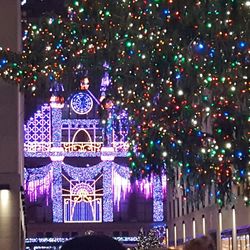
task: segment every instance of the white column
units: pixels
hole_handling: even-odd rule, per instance
[[[206,235],[206,222],[205,215],[202,215],[202,231],[203,235]]]
[[[193,218],[192,223],[192,234],[193,238],[196,238],[196,225],[195,218]]]
[[[166,228],[166,246],[168,249],[169,245],[169,231],[167,226]]]
[[[222,248],[221,236],[222,228],[222,214],[221,210],[219,210],[218,217],[217,233],[217,250],[221,250]]]
[[[236,222],[236,217],[235,208],[233,205],[232,210],[232,250],[237,250],[237,237]]]
[[[183,243],[187,242],[186,241],[186,226],[184,220],[182,223],[183,239]]]
[[[174,247],[177,247],[177,231],[176,224],[174,224]]]

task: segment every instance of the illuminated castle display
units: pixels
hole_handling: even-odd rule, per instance
[[[68,223],[77,222],[112,222],[118,220],[119,214],[128,214],[122,209],[129,209],[122,204],[128,202],[132,193],[140,194],[145,203],[151,203],[151,222],[159,222],[164,220],[164,198],[166,190],[166,178],[156,176],[133,183],[130,182],[130,171],[127,165],[127,155],[128,149],[127,136],[128,128],[126,112],[114,115],[112,104],[106,108],[109,118],[104,126],[96,113],[101,103],[88,88],[88,81],[86,77],[81,84],[81,89],[71,95],[65,101],[62,96],[63,86],[56,82],[51,89],[52,94],[50,104],[43,104],[25,124],[25,140],[24,149],[26,162],[25,175],[25,188],[30,204],[35,203],[42,197],[47,210],[51,210],[51,221]],[[106,72],[101,83],[100,100],[105,97],[106,88],[110,81]],[[37,162],[36,167],[28,165],[31,160]]]

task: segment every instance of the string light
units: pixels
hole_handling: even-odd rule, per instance
[[[93,65],[103,63],[109,58],[109,73],[112,80],[112,85],[105,94],[109,94],[115,99],[114,103],[119,103],[119,109],[126,110],[129,118],[129,131],[130,155],[129,159],[132,175],[137,178],[148,177],[152,172],[160,174],[164,171],[168,173],[174,172],[172,168],[182,162],[183,179],[197,177],[193,181],[204,191],[203,187],[211,185],[209,180],[214,179],[215,188],[221,191],[218,200],[223,203],[225,197],[230,196],[232,179],[238,183],[246,183],[249,170],[247,131],[248,116],[246,103],[248,90],[247,79],[249,59],[249,44],[247,40],[247,13],[249,9],[249,0],[229,1],[222,4],[220,0],[212,1],[195,1],[195,6],[189,1],[183,1],[181,5],[174,1],[98,1],[75,1],[67,0],[68,18],[57,16],[45,19],[39,24],[28,24],[24,29],[23,44],[23,53],[18,55],[7,50],[0,49],[0,76],[8,80],[14,81],[20,85],[21,89],[27,89],[34,93],[38,92],[37,84],[41,75],[59,81],[70,70],[81,63],[87,68]],[[187,163],[191,163],[188,172],[185,168]],[[241,167],[246,170],[242,176],[240,172]],[[249,186],[245,185],[245,193],[249,192]],[[197,131],[202,131],[203,135],[198,137]],[[98,58],[99,62],[93,63],[94,58]],[[105,126],[109,124],[107,116]],[[238,152],[242,152],[242,156],[238,157]],[[178,145],[177,140],[183,141]]]

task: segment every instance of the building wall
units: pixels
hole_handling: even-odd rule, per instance
[[[193,221],[195,221],[195,237],[199,237],[203,235],[203,216],[205,220],[205,234],[211,234],[217,242],[217,249],[219,250],[222,248],[219,248],[220,244],[217,232],[219,231],[219,211],[221,211],[222,221],[222,226],[221,231],[232,231],[233,227],[233,209],[232,211],[233,204],[227,205],[221,209],[212,199],[211,204],[205,203],[204,207],[200,204],[199,208],[195,207],[192,209],[189,205],[189,212],[187,212],[186,205],[187,204],[183,204],[186,209],[182,210],[182,205],[180,200],[181,192],[174,192],[173,188],[169,188],[168,199],[168,223],[167,221],[168,229],[168,240],[170,245],[174,245],[175,237],[177,241],[177,245],[181,245],[184,242],[193,238]],[[244,228],[249,228],[250,231],[250,207],[246,207],[243,200],[241,196],[238,196],[234,204],[236,216],[236,227],[238,230]],[[186,237],[183,240],[183,224],[185,224],[185,233]],[[179,213],[178,211],[177,200],[179,198]],[[174,228],[176,228],[176,238],[174,232]],[[175,209],[175,212],[172,211]]]
[[[21,196],[20,188],[22,184],[23,154],[23,142],[22,138],[23,128],[23,99],[16,85],[12,83],[8,83],[0,79],[0,164],[0,185],[9,185],[9,190],[0,190],[0,249],[10,250],[23,249],[24,247],[25,228],[24,224],[23,207]],[[21,35],[20,6],[20,0],[0,0],[0,47],[9,48],[13,51],[18,52],[21,50]]]

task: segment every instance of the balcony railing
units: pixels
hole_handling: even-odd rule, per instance
[[[62,142],[61,145],[65,153],[76,152],[101,152],[101,147],[103,146],[103,142]],[[38,152],[40,153],[51,152],[51,148],[53,147],[53,143],[51,142],[28,142],[24,143],[24,152],[30,153],[34,153]],[[128,142],[113,142],[112,145],[114,149],[114,152],[127,152],[129,147],[129,146]]]

